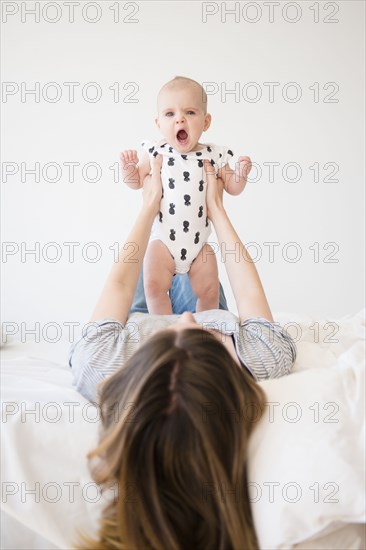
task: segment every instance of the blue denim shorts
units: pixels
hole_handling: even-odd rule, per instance
[[[181,314],[187,311],[192,313],[196,313],[196,306],[197,298],[193,292],[190,282],[188,274],[176,274],[173,278],[172,285],[169,294],[172,305],[173,314]],[[140,272],[139,278],[132,305],[130,310],[130,314],[135,312],[148,313],[143,283],[143,267]],[[220,282],[219,289],[219,309],[228,310],[226,299],[222,285]]]

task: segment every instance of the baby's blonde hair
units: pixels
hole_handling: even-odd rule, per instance
[[[174,78],[163,85],[158,94],[157,101],[159,105],[159,98],[163,90],[169,89],[173,89],[182,88],[188,86],[194,86],[199,89],[201,96],[203,108],[206,115],[207,111],[207,95],[203,87],[196,81],[190,78],[182,76],[175,76]]]

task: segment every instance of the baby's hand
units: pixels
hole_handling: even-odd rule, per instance
[[[133,189],[137,189],[141,188],[142,184],[140,180],[140,176],[139,167],[136,165],[139,161],[136,150],[126,150],[121,152],[120,157],[122,173],[122,178],[124,183],[128,186]]]
[[[130,166],[136,166],[136,165],[139,161],[136,150],[126,150],[121,152],[120,157],[122,169],[125,170]]]
[[[235,167],[235,178],[237,182],[241,179],[242,179],[246,181],[248,175],[252,167],[252,163],[250,157],[246,156],[240,156],[237,161]]]

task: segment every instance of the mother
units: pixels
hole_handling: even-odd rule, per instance
[[[143,293],[141,268],[153,221],[158,211],[162,191],[160,174],[161,158],[156,157],[151,176],[144,181],[142,208],[102,292],[91,319],[96,330],[94,335],[87,334],[72,347],[69,361],[77,389],[90,400],[97,400],[101,408],[102,424],[99,446],[87,456],[94,459],[93,478],[104,487],[115,486],[119,497],[108,503],[102,516],[97,541],[84,536],[80,549],[153,549],[159,550],[204,549],[258,549],[249,501],[246,472],[248,438],[265,406],[265,394],[256,381],[289,374],[297,354],[292,340],[273,319],[255,266],[232,225],[222,204],[222,184],[206,164],[208,215],[214,226],[220,246],[225,243],[226,250],[239,252],[226,254],[225,265],[237,306],[239,319],[227,310],[224,294],[221,287],[220,309],[193,314],[195,301],[187,276],[175,276],[170,293],[175,314],[167,316],[148,315]],[[136,253],[131,259],[131,245]]]

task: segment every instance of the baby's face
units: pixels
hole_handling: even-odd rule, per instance
[[[204,106],[200,91],[196,87],[188,85],[182,88],[174,89],[166,89],[161,91],[158,100],[158,117],[155,121],[162,135],[172,147],[181,153],[186,153],[198,149],[198,143],[203,131],[207,130],[211,122],[211,115],[204,112]]]

